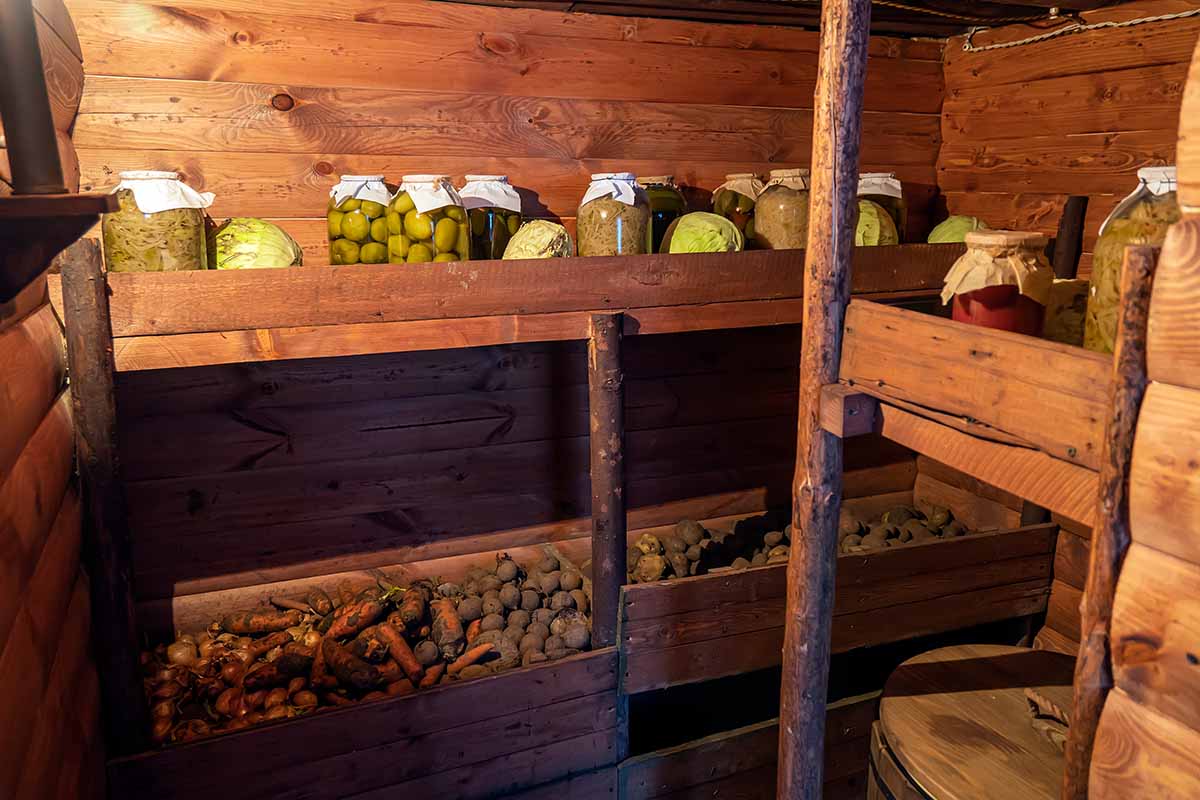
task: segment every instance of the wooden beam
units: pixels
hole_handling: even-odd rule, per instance
[[[1114,351],[1111,411],[1107,421],[1088,574],[1081,611],[1081,644],[1075,670],[1073,708],[1065,749],[1063,800],[1087,800],[1092,747],[1105,699],[1113,684],[1110,637],[1117,580],[1130,540],[1129,511],[1129,477],[1138,416],[1147,385],[1146,338],[1157,249],[1149,246],[1128,246],[1125,251],[1121,282],[1120,313]]]
[[[842,466],[841,441],[821,427],[821,386],[837,382],[841,351],[842,325],[851,288],[850,269],[854,251],[853,232],[857,203],[858,161],[871,10],[870,0],[827,0],[822,4],[821,35],[814,114],[808,237],[803,274],[805,307],[800,365],[801,379],[792,516],[793,533],[788,568],[780,718],[787,721],[780,731],[777,795],[783,798],[818,798],[823,784],[824,710],[828,683]]]
[[[124,754],[140,750],[150,722],[142,689],[133,591],[130,532],[117,450],[117,416],[114,391],[114,362],[106,288],[98,242],[80,239],[61,257],[69,370],[76,431],[76,448],[85,506],[85,549],[90,555],[89,570],[99,669],[103,693],[110,754]]]
[[[842,384],[830,384],[821,387],[820,406],[820,416],[822,428],[827,432],[841,439],[862,435],[872,432],[874,428],[878,402],[875,398],[852,389]]]
[[[615,644],[620,590],[626,575],[626,507],[624,461],[624,385],[621,358],[622,314],[596,314],[591,317],[588,351],[590,459],[592,519],[592,635],[595,646],[603,647]]]

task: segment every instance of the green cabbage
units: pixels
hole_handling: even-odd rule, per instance
[[[860,198],[858,202],[858,218],[855,235],[855,244],[859,246],[894,245],[899,244],[899,235],[893,218],[883,207],[872,201]]]
[[[742,233],[732,221],[720,215],[706,212],[692,212],[681,217],[673,223],[663,241],[668,253],[698,253],[740,251],[743,247],[744,242]]]
[[[212,259],[211,267],[215,269],[279,268],[302,264],[302,249],[282,228],[263,220],[252,218],[233,218],[226,221],[213,232],[213,246],[208,249]]]
[[[573,247],[569,234],[563,226],[546,220],[536,219],[525,222],[509,241],[502,256],[504,260],[567,257],[573,255]]]
[[[989,227],[982,221],[975,217],[960,215],[955,215],[948,218],[936,226],[930,233],[927,239],[928,243],[959,243],[964,242],[966,233],[978,230],[985,230]]]

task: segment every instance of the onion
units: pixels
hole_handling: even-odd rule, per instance
[[[160,743],[165,742],[171,731],[172,725],[172,720],[168,718],[156,718],[153,723],[151,734],[152,740],[156,743]]]
[[[152,697],[156,699],[167,699],[176,697],[183,692],[183,688],[177,681],[166,681],[159,684],[152,693]]]
[[[197,646],[198,652],[201,658],[209,658],[216,654],[219,648],[218,643],[210,639],[206,639],[203,641],[199,642]]]
[[[307,678],[298,676],[291,679],[289,682],[287,689],[287,696],[289,697],[304,689],[307,683]]]
[[[225,662],[221,669],[221,678],[227,683],[231,685],[238,685],[245,673],[245,666],[243,662],[236,660],[230,660]]]
[[[174,717],[176,711],[176,707],[173,700],[162,700],[154,704],[151,710],[153,719],[170,719]]]
[[[242,692],[241,688],[232,688],[224,690],[214,703],[214,710],[223,716],[235,716],[235,712],[240,710],[241,706]]]
[[[271,709],[277,706],[284,704],[288,698],[287,688],[280,687],[271,690],[265,698],[263,704],[265,709]]]
[[[287,705],[278,705],[267,710],[264,715],[264,719],[269,720],[285,718],[291,716],[293,712]]]
[[[254,711],[245,715],[244,720],[248,725],[253,725],[262,721],[263,717],[262,712]]]
[[[194,642],[178,640],[168,647],[166,653],[168,662],[174,665],[192,666],[198,658],[197,648]]]
[[[264,660],[268,662],[272,662],[280,656],[282,652],[282,646],[276,646],[267,652],[264,656]]]
[[[231,655],[245,664],[247,664],[253,661],[253,657],[249,651],[243,648],[239,648],[231,651]]]
[[[265,699],[267,692],[265,689],[252,692],[246,692],[243,696],[243,706],[247,709],[255,709],[262,705]]]
[[[180,634],[175,641],[180,642],[186,642],[194,645],[197,643],[194,634]]]
[[[312,647],[314,648],[320,645],[323,638],[321,634],[314,630],[310,630],[303,636],[302,644],[307,647]]]

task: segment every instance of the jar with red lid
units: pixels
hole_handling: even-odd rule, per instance
[[[947,273],[942,296],[944,304],[953,301],[952,316],[956,321],[1040,337],[1054,272],[1043,253],[1048,241],[1043,234],[1030,232],[985,230],[966,233],[967,250]]]

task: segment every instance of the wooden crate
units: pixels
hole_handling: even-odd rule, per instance
[[[652,800],[656,798],[712,797],[774,797],[778,746],[778,722],[776,718],[628,759],[618,766],[618,777],[621,800]],[[832,702],[827,708],[825,747],[825,800],[839,800],[865,797],[869,734],[877,715],[879,692]]]
[[[529,799],[545,796],[555,787],[570,789],[574,797],[602,797],[613,776],[608,768],[618,760],[623,720],[617,692],[617,651],[610,647],[566,659],[427,690],[417,694],[340,708],[109,762],[110,797],[168,797],[179,800],[219,797],[228,800],[247,798],[325,798],[444,797],[465,800],[511,795]]]
[[[841,652],[1045,611],[1050,590],[1057,526],[1045,524],[838,557],[832,651]],[[622,587],[619,639],[622,690],[630,694],[772,667],[781,664],[785,602],[786,564]]]

